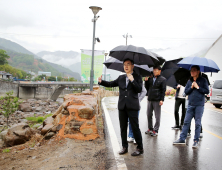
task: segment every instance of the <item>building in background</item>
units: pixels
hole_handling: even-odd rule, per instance
[[[12,79],[12,74],[8,73],[4,71],[0,71],[0,79]]]
[[[221,62],[222,56],[222,34],[212,45],[208,50],[205,55],[204,57],[211,59],[217,64],[221,71],[220,71],[217,73],[212,73],[212,75],[211,77],[211,73],[207,73],[210,83],[213,84],[214,81],[217,80],[222,80],[222,60]]]
[[[48,72],[38,71],[38,75],[42,75],[51,76],[51,72]]]

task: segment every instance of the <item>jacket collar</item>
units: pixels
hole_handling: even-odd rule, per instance
[[[197,79],[196,80],[196,81],[200,79],[201,79],[201,75],[199,75]],[[194,81],[192,76],[191,78],[190,76],[190,80],[193,82]]]

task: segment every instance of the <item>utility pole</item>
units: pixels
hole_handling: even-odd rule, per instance
[[[127,34],[122,36],[125,38],[126,38],[126,47],[127,45],[127,40],[128,38],[132,38],[132,35],[128,35],[128,32]]]

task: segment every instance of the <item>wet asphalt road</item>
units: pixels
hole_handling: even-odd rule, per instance
[[[205,104],[205,109],[202,120],[203,130],[203,139],[199,143],[199,149],[192,149],[193,140],[194,136],[194,121],[192,121],[191,128],[191,138],[187,138],[186,145],[182,145],[178,146],[173,145],[173,141],[179,138],[180,130],[172,130],[171,127],[175,124],[174,113],[174,99],[170,99],[166,98],[163,106],[162,107],[161,123],[159,131],[159,135],[156,137],[151,137],[150,135],[146,135],[145,132],[148,128],[146,112],[147,106],[147,98],[145,97],[141,104],[141,108],[139,118],[140,129],[142,134],[143,140],[144,150],[144,154],[137,157],[132,157],[131,154],[137,147],[132,143],[129,144],[129,152],[123,156],[128,170],[134,170],[145,170],[150,169],[154,170],[177,169],[191,170],[195,169],[208,170],[222,170],[222,109],[215,109],[213,105],[209,103]],[[118,97],[106,97],[104,101],[110,116],[120,147],[121,149],[121,142],[119,125],[118,112],[117,107]],[[109,152],[112,152],[111,148]]]

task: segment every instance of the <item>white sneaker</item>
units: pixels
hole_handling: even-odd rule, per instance
[[[135,138],[133,142],[135,145],[137,144],[135,140]]]
[[[135,139],[130,137],[126,140],[129,142],[133,142],[134,140]]]

